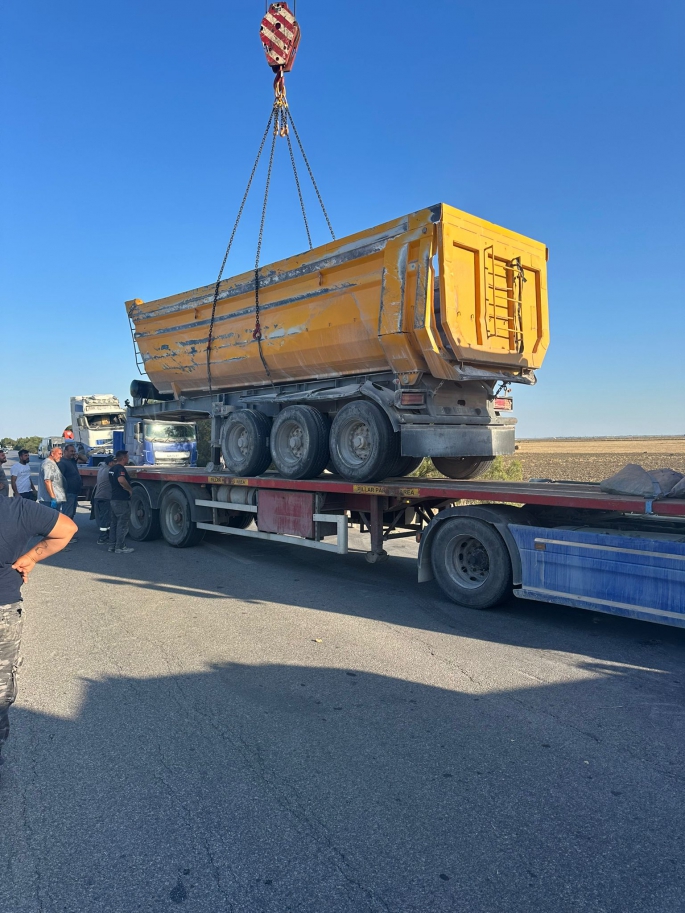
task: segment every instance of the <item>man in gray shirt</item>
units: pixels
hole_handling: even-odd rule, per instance
[[[57,464],[62,459],[62,450],[59,446],[51,450],[49,457],[44,460],[40,468],[39,479],[39,501],[49,507],[62,511],[66,502],[66,495],[64,485],[64,478]]]
[[[110,504],[112,492],[110,479],[108,473],[114,459],[113,455],[107,455],[98,468],[93,499],[95,514],[99,527],[99,537],[96,544],[108,544],[110,524]]]

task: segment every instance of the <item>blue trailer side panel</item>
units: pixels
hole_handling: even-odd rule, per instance
[[[518,545],[522,563],[522,589],[514,591],[519,597],[552,602],[671,625],[685,627],[685,542],[607,535],[594,532],[511,525],[510,529]]]

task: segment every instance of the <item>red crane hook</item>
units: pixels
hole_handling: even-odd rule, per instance
[[[276,97],[285,96],[285,90],[283,74],[291,71],[294,63],[300,39],[300,27],[293,13],[286,2],[273,2],[269,7],[261,23],[260,30],[260,38],[266,54],[267,62],[276,75],[274,86]]]

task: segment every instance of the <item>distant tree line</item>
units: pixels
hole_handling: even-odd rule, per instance
[[[0,438],[0,449],[7,450],[14,450],[25,449],[32,453],[37,453],[42,438],[38,436],[31,436],[27,437],[21,437],[17,439],[13,439],[9,437]]]

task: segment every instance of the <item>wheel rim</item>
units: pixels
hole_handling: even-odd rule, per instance
[[[346,423],[341,430],[338,444],[341,457],[347,465],[358,467],[367,463],[371,455],[372,441],[371,429],[367,423],[358,419],[354,419]]]
[[[225,455],[231,460],[235,462],[243,462],[250,456],[250,441],[248,432],[245,425],[239,422],[235,422],[230,427],[225,439]]]
[[[179,500],[173,499],[167,502],[165,513],[166,524],[169,532],[175,536],[179,536],[185,531],[185,512],[184,507]]]
[[[134,492],[132,499],[131,508],[130,525],[136,530],[143,530],[146,524],[147,508],[147,504],[142,496]]]
[[[461,588],[476,589],[484,584],[490,574],[490,565],[488,552],[482,542],[473,536],[463,535],[456,538],[447,555],[447,570],[450,575]]]
[[[274,442],[274,452],[278,459],[284,466],[293,467],[299,465],[307,454],[309,447],[309,437],[305,428],[295,419],[284,421],[277,429]]]

